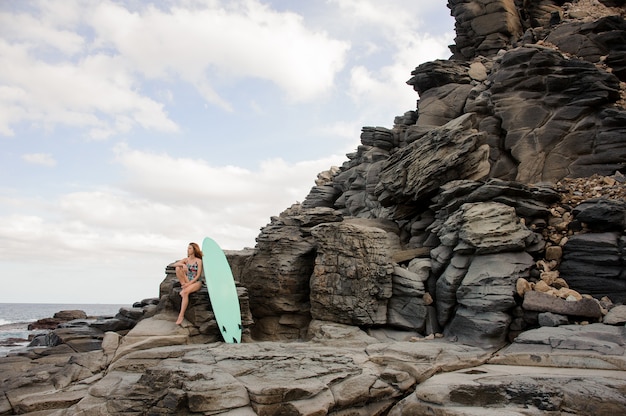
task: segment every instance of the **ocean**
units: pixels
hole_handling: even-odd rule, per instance
[[[0,357],[6,356],[8,352],[27,346],[29,337],[43,331],[27,331],[28,324],[37,320],[44,318],[51,318],[57,312],[64,310],[81,310],[85,312],[88,317],[113,316],[118,313],[119,309],[123,307],[128,307],[132,305],[112,304],[53,304],[5,303],[0,303]]]

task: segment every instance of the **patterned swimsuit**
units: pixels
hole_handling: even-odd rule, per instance
[[[193,280],[197,273],[198,269],[198,264],[196,263],[188,263],[187,266],[187,276],[189,281]]]

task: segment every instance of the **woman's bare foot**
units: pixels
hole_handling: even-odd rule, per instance
[[[176,322],[176,325],[181,325],[184,319],[184,317],[179,317]]]

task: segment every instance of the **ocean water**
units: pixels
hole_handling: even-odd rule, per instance
[[[123,307],[128,307],[132,305],[110,304],[40,304],[18,303],[0,303],[0,356],[6,356],[10,351],[25,347],[29,343],[28,338],[42,331],[27,331],[28,324],[43,318],[51,318],[57,312],[65,310],[81,310],[85,312],[88,317],[100,317],[113,316],[118,313],[119,309]]]

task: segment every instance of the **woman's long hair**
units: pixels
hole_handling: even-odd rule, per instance
[[[189,245],[193,247],[194,255],[197,258],[202,259],[203,254],[198,244],[194,242],[189,243]]]

